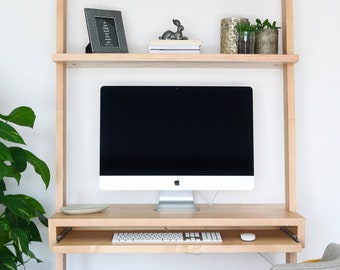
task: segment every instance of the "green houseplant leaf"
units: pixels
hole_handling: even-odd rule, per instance
[[[35,217],[35,212],[31,205],[28,203],[26,201],[22,196],[15,194],[17,195],[8,194],[10,195],[5,195],[2,200],[2,204],[6,207],[8,211],[16,217],[20,217],[24,219],[29,219]],[[13,223],[16,221],[12,221]]]
[[[10,122],[21,126],[24,126],[33,128],[36,116],[35,116],[34,112],[31,108],[24,106],[22,106],[15,109],[8,115],[4,115],[0,114],[0,118],[6,121],[6,122]]]
[[[35,172],[42,180],[47,189],[50,182],[50,172],[47,164],[30,151],[21,147],[26,147],[25,142],[21,136],[11,124],[20,125],[18,126],[33,128],[36,117],[32,109],[28,107],[23,106],[15,109],[7,115],[0,114],[0,270],[16,270],[20,266],[24,266],[26,262],[32,259],[39,263],[41,260],[36,257],[30,249],[30,243],[33,241],[42,242],[39,230],[35,223],[34,218],[38,220],[47,227],[47,219],[44,215],[45,211],[42,205],[36,199],[24,194],[7,194],[6,181],[9,179],[14,178],[19,185],[22,180],[22,176],[28,167],[27,164],[32,165]]]
[[[258,17],[256,20],[256,27],[258,32],[263,31],[265,29],[273,29],[277,30],[281,28],[281,27],[276,26],[276,21],[273,21],[273,23],[271,23],[270,24],[269,19],[266,19],[262,22]]]
[[[1,179],[8,174],[9,170],[8,166],[4,163],[0,161],[0,179]],[[1,187],[0,190],[2,190]]]
[[[45,184],[45,187],[48,188],[50,180],[50,172],[46,163],[37,157],[32,153],[29,151],[25,150],[27,160],[34,168],[36,173],[40,175],[42,179]]]
[[[10,249],[9,249],[5,246],[0,246],[0,255],[1,253],[0,260],[0,269],[9,270],[15,270],[17,269],[16,265],[16,261],[14,260],[15,256],[11,251]]]
[[[0,160],[5,161],[13,161],[13,160],[10,149],[5,145],[1,142],[0,143]]]
[[[27,159],[25,150],[21,149],[23,148],[15,147],[10,147],[11,154],[13,158],[12,166],[13,166],[14,171],[20,173],[26,170],[27,166]]]
[[[25,144],[24,140],[22,138],[16,130],[11,126],[5,122],[0,121],[0,138],[4,139],[4,140],[12,142],[21,144]]]

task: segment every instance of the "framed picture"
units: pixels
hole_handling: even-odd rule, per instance
[[[120,11],[104,10],[84,8],[89,38],[90,43],[86,49],[87,52],[98,53],[128,53],[128,50],[125,35],[121,13]]]

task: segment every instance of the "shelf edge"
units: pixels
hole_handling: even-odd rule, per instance
[[[145,67],[152,65],[160,66],[164,65],[169,66],[177,66],[182,67],[183,65],[196,66],[208,65],[209,67],[235,65],[242,64],[240,65],[261,66],[282,66],[286,64],[296,64],[299,60],[299,55],[285,55],[281,54],[275,55],[236,54],[199,54],[195,55],[189,54],[140,54],[136,53],[130,54],[70,54],[66,53],[64,54],[52,54],[52,60],[57,63],[66,63],[68,67],[91,67],[120,66],[122,67],[127,66],[132,67],[141,65]]]

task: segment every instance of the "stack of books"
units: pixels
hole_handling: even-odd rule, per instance
[[[190,54],[198,54],[200,53],[201,41],[199,40],[151,40],[149,44],[149,53],[162,53],[169,54],[173,53]]]

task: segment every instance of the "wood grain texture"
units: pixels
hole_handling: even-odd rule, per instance
[[[217,67],[247,67],[252,68],[265,67],[270,68],[281,67],[285,64],[290,63],[297,63],[299,59],[299,55],[266,55],[244,54],[199,54],[195,55],[189,54],[142,54],[130,53],[128,54],[54,54],[51,59],[57,63],[64,62],[69,67],[123,67],[155,67],[212,67],[210,68]]]
[[[223,232],[224,244],[219,246],[213,245],[183,245],[177,246],[149,245],[143,248],[145,252],[253,252],[300,252],[303,246],[305,219],[298,214],[290,212],[285,209],[284,205],[268,204],[253,205],[245,204],[225,205],[217,204],[212,206],[206,205],[200,205],[200,211],[192,212],[156,212],[153,205],[113,205],[103,212],[94,214],[69,215],[62,213],[56,213],[49,220],[50,246],[53,251],[60,253],[85,252],[83,253],[102,252],[141,252],[142,247],[138,245],[111,246],[111,236],[113,231],[162,231],[166,230],[197,231],[204,231],[217,230]],[[256,241],[249,243],[242,242],[239,238],[240,231],[256,231],[258,237]],[[281,230],[279,226],[286,226],[292,228],[299,238],[301,243],[297,243]],[[66,227],[72,227],[72,229],[59,244],[55,243],[56,236]]]
[[[112,244],[111,240],[113,231],[80,231],[74,230],[69,233],[67,237],[58,244],[52,245],[52,250],[57,253],[131,253],[205,253],[256,252],[301,252],[302,246],[291,239],[283,232],[278,230],[252,230],[256,235],[256,240],[252,242],[245,242],[240,239],[240,233],[244,231],[237,230],[221,231],[223,243],[221,244],[137,244],[133,245],[129,244]]]

